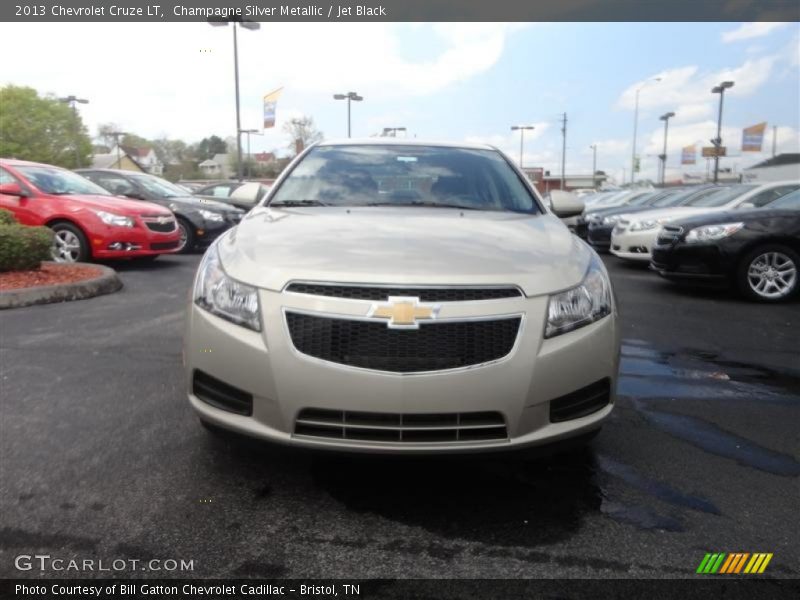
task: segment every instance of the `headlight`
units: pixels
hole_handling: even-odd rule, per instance
[[[597,258],[593,257],[591,264],[581,284],[569,290],[550,296],[548,304],[548,315],[544,338],[550,338],[582,327],[598,320],[610,314],[612,309],[612,298],[610,282],[603,266]]]
[[[630,226],[629,231],[643,231],[655,229],[664,223],[669,221],[669,219],[661,218],[663,219],[651,219],[640,221],[636,221]]]
[[[112,226],[128,227],[130,228],[134,227],[135,223],[133,218],[104,211],[94,211],[104,224]]]
[[[602,223],[605,225],[612,225],[617,223],[622,217],[622,215],[613,215],[603,218]]]
[[[256,288],[243,284],[228,277],[225,273],[220,262],[216,243],[208,249],[199,266],[193,293],[194,302],[202,308],[222,318],[255,331],[261,331],[259,306]]]
[[[734,234],[744,226],[744,223],[741,222],[737,223],[732,223],[712,225],[694,228],[689,231],[684,240],[688,243],[695,243],[719,240]]]
[[[199,209],[198,211],[203,218],[208,221],[218,221],[220,222],[224,220],[223,214],[203,209]]]

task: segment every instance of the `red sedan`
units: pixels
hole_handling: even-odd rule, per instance
[[[152,203],[124,199],[110,195],[107,191],[81,176],[70,171],[49,165],[17,160],[0,159],[0,208],[10,210],[19,222],[25,225],[50,227],[55,233],[56,244],[53,251],[53,259],[59,262],[89,261],[93,259],[140,258],[155,259],[159,254],[174,252],[180,245],[180,235],[174,215],[167,209]]]

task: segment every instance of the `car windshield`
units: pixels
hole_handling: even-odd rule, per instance
[[[786,195],[774,201],[763,206],[764,209],[781,209],[800,210],[800,190],[797,190]]]
[[[667,192],[648,204],[650,206],[658,208],[675,206],[683,200],[686,194],[685,190],[672,190]]]
[[[146,190],[160,198],[181,197],[187,197],[191,195],[181,188],[161,178],[150,175],[135,173],[130,173],[128,176]]]
[[[313,148],[290,173],[273,196],[269,205],[352,206],[406,206],[451,207],[484,211],[541,212],[534,197],[501,154],[493,150],[414,145],[353,145],[321,146]]]
[[[652,201],[657,194],[656,192],[648,192],[637,197],[632,200],[628,203],[628,206],[642,206],[646,205],[651,201]]]
[[[718,190],[711,194],[701,196],[692,200],[686,204],[686,206],[701,207],[719,207],[725,205],[744,194],[754,189],[759,186],[752,184],[740,184]]]
[[[79,194],[85,194],[109,196],[109,192],[85,178],[70,171],[44,166],[22,166],[17,168],[31,183],[44,193],[56,195]]]

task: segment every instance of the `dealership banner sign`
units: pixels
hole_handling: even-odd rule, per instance
[[[767,123],[763,122],[743,129],[742,142],[742,146],[741,150],[744,152],[761,152],[765,132]]]
[[[691,145],[686,147],[682,148],[681,160],[681,164],[686,165],[692,165],[696,163],[696,145]]]
[[[279,88],[264,96],[264,123],[263,125],[264,129],[275,127],[276,110],[277,102],[282,92],[283,88]]]

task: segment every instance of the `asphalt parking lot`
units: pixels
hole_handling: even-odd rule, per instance
[[[181,370],[181,342],[184,305],[198,256],[163,257],[151,265],[116,264],[126,287],[119,293],[83,301],[0,312],[1,450],[0,577],[41,576],[39,571],[19,572],[14,567],[15,555],[41,553],[68,558],[193,559],[193,576],[324,577],[691,577],[706,552],[770,552],[775,554],[765,577],[800,577],[799,461],[800,385],[800,303],[766,307],[730,298],[726,293],[687,291],[607,256],[620,307],[624,341],[619,404],[609,423],[585,451],[548,457],[376,458],[305,453],[259,444],[243,444],[213,437],[200,427],[185,398]]]

